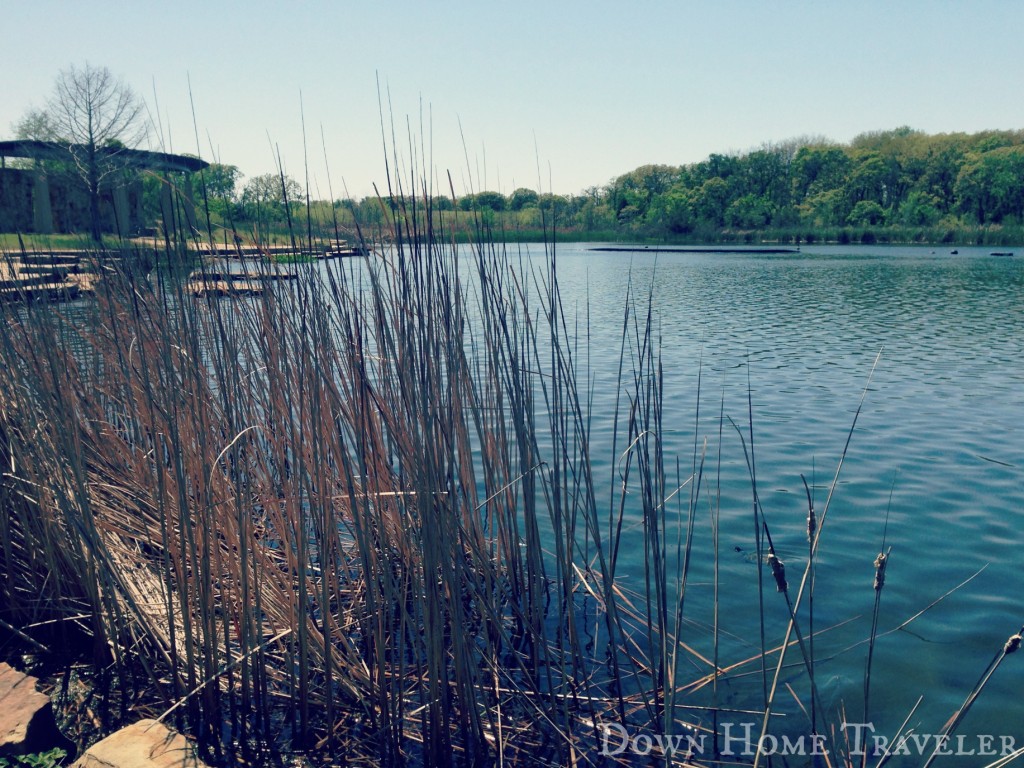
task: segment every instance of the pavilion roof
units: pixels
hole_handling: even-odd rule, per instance
[[[136,167],[159,171],[195,172],[208,167],[209,163],[199,158],[160,152],[114,147],[102,147],[97,150],[103,155],[116,156]],[[0,157],[13,157],[45,159],[50,158],[66,158],[69,151],[73,153],[85,150],[85,145],[67,144],[60,142],[32,140],[8,140],[0,142]]]

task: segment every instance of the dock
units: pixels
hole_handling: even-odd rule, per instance
[[[59,301],[71,301],[94,293],[101,279],[99,275],[85,270],[88,266],[68,259],[52,262],[22,257],[0,260],[0,302]]]
[[[624,245],[622,246],[610,246],[590,247],[588,251],[599,252],[611,252],[634,253],[644,252],[653,253],[683,253],[720,254],[779,255],[800,253],[800,248],[745,246],[670,246],[648,245]]]
[[[297,242],[293,245],[263,245],[248,243],[227,243],[193,242],[188,245],[189,252],[204,259],[261,260],[273,261],[280,258],[298,257],[302,260],[317,261],[321,260],[374,255],[373,248],[356,244],[354,245],[345,240],[332,240],[309,243]],[[157,239],[146,238],[133,240],[133,244],[149,249],[159,250],[162,244]]]
[[[249,280],[236,280],[196,279],[190,278],[188,284],[188,292],[197,299],[209,296],[220,297],[232,296],[236,297],[261,295],[264,291],[264,286],[262,282]]]
[[[194,297],[252,296],[262,294],[267,283],[297,280],[298,274],[283,265],[261,260],[229,260],[221,259],[209,263],[189,275],[187,282],[187,290]]]

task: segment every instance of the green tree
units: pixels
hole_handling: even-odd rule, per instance
[[[288,223],[294,211],[300,208],[304,200],[304,191],[300,184],[289,176],[276,173],[267,173],[252,178],[244,185],[240,200],[240,207],[243,218],[256,222],[260,231],[265,235],[270,226]]]
[[[909,226],[933,226],[941,219],[942,215],[940,208],[940,202],[938,198],[925,192],[913,191],[907,197],[900,206],[898,210],[898,220],[902,223]]]
[[[498,212],[505,210],[506,206],[506,198],[500,193],[492,191],[483,191],[475,195],[475,205],[480,208],[486,208]]]
[[[696,196],[695,209],[698,219],[714,227],[721,227],[725,225],[725,212],[729,202],[729,186],[725,180],[717,176],[709,179],[702,184]]]
[[[304,198],[304,191],[300,184],[289,176],[275,173],[267,173],[252,178],[245,184],[241,197],[243,204],[276,204],[283,205],[287,199],[288,204],[299,202]]]
[[[679,179],[679,169],[671,166],[663,165],[645,165],[614,179],[609,186],[608,195],[610,203],[619,221],[627,222],[645,216],[651,203],[655,197],[667,191]]]
[[[773,211],[770,202],[765,198],[751,193],[740,197],[729,204],[725,212],[726,223],[730,226],[743,229],[757,229],[765,227],[771,220]]]
[[[663,194],[656,197],[652,204],[648,215],[651,222],[666,232],[676,234],[687,234],[694,230],[695,222],[694,193],[680,183]]]
[[[886,181],[889,174],[889,170],[885,161],[880,154],[872,150],[857,153],[854,157],[854,164],[847,183],[848,196],[853,204],[867,200],[874,201],[884,206],[886,200]]]
[[[564,196],[548,193],[539,196],[538,203],[538,208],[546,214],[549,224],[553,215],[559,222],[571,213],[571,204],[569,199]]]
[[[961,210],[974,215],[980,224],[1001,222],[1006,216],[1015,216],[1018,221],[1024,218],[1024,146],[1003,146],[979,155],[970,156],[961,169],[954,187],[954,192]]]
[[[45,109],[30,108],[25,115],[13,125],[13,132],[17,139],[44,141],[53,141],[58,140],[57,129],[51,116]]]
[[[361,199],[357,205],[353,207],[353,214],[355,219],[361,227],[375,227],[382,226],[385,221],[385,208],[382,204],[382,200],[375,196],[369,196]]]
[[[790,203],[790,163],[782,152],[763,149],[752,152],[741,159],[742,194],[763,198],[772,209],[784,207]]]
[[[521,211],[523,208],[532,206],[536,207],[539,201],[539,197],[538,193],[531,189],[525,188],[517,188],[510,196],[508,200],[508,208],[513,211]]]
[[[212,163],[207,167],[199,172],[199,182],[205,187],[207,198],[212,199],[223,200],[231,203],[238,202],[238,193],[237,186],[243,175],[237,166],[217,163]]]
[[[814,145],[800,148],[793,159],[791,174],[791,183],[794,199],[798,204],[813,196],[844,187],[851,165],[850,157],[841,147],[833,145]]]
[[[876,225],[884,223],[885,219],[885,211],[880,204],[873,200],[861,200],[855,205],[850,213],[847,217],[846,223],[852,226]]]
[[[805,198],[803,203],[797,207],[805,224],[816,227],[833,226],[844,224],[850,209],[845,191],[842,187],[819,192]]]
[[[919,190],[935,197],[938,201],[937,206],[944,213],[948,213],[954,204],[955,197],[954,190],[957,179],[966,159],[967,147],[967,137],[963,134],[932,136],[929,142],[927,160],[918,185]]]
[[[596,195],[585,195],[577,217],[579,225],[587,232],[593,232],[613,229],[616,223],[614,215],[602,196]]]
[[[728,179],[740,170],[740,159],[734,155],[711,154],[705,162],[697,164],[694,170],[698,179],[698,184],[713,178]]]
[[[196,181],[197,194],[201,194],[210,213],[224,220],[229,219],[237,214],[236,207],[240,200],[238,190],[238,183],[242,176],[240,170],[235,166],[216,163],[212,163],[199,172]]]

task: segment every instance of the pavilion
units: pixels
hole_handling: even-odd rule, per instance
[[[78,173],[59,170],[86,157],[86,146],[39,140],[0,140],[0,231],[47,234],[57,232],[77,232],[90,230],[90,209],[88,189]],[[145,227],[142,200],[142,175],[148,172],[161,180],[160,209],[165,230],[181,231],[179,226],[194,230],[196,223],[192,186],[192,175],[210,165],[197,157],[118,147],[101,147],[97,151],[108,165],[115,164],[116,171],[107,175],[100,185],[100,222],[102,230],[126,236],[139,232]],[[8,157],[33,161],[9,168]]]

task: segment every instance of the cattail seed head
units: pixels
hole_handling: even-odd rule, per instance
[[[785,564],[776,555],[774,551],[770,551],[768,557],[768,563],[771,568],[773,576],[776,582],[778,592],[786,592],[788,588],[788,584],[785,575]]]
[[[1007,641],[1004,647],[1004,655],[1008,655],[1018,650],[1020,647],[1022,640],[1022,635],[1019,633],[1010,637]]]
[[[884,585],[885,581],[885,572],[888,556],[886,553],[879,553],[874,562],[875,571],[874,584],[875,591],[880,591]]]

